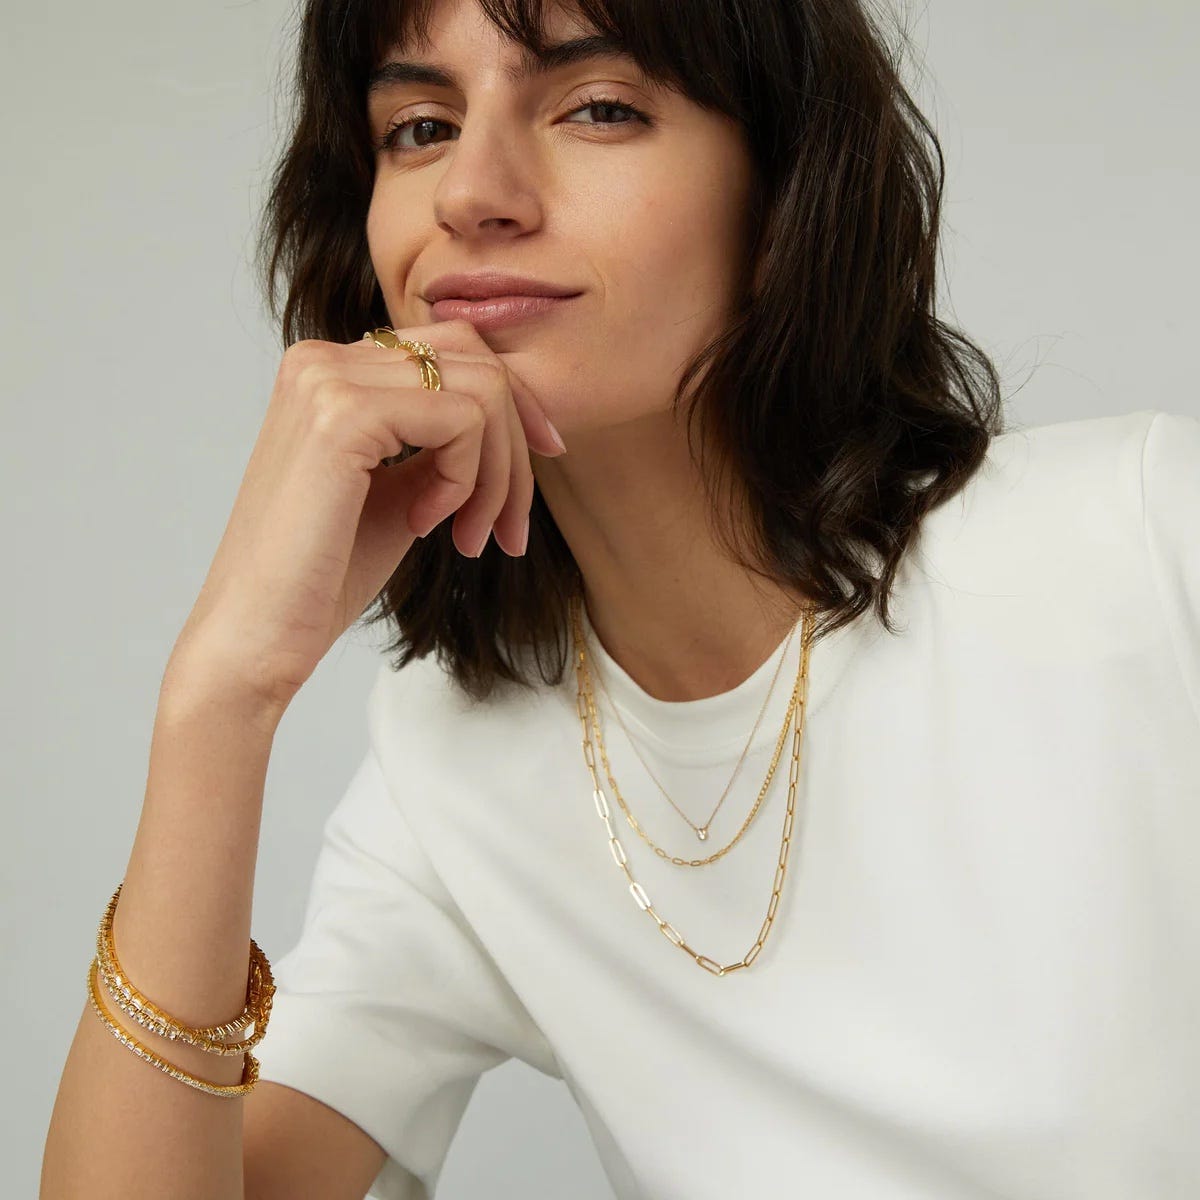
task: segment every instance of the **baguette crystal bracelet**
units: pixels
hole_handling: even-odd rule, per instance
[[[186,1025],[153,1004],[127,980],[117,958],[112,932],[113,918],[123,883],[117,888],[106,909],[97,934],[97,954],[88,968],[88,996],[95,1013],[123,1045],[167,1074],[199,1090],[222,1097],[234,1097],[247,1094],[258,1080],[259,1062],[248,1050],[265,1036],[275,988],[269,962],[252,938],[246,1004],[242,1014],[235,1020],[216,1027],[194,1028]],[[167,1039],[185,1041],[217,1055],[240,1053],[246,1058],[240,1084],[223,1085],[200,1079],[167,1061],[131,1036],[106,1010],[98,982],[99,978],[119,1008],[140,1024]],[[253,1034],[235,1041],[229,1040],[253,1026]]]
[[[251,1091],[258,1079],[259,1062],[251,1053],[245,1052],[245,1062],[241,1082],[235,1085],[221,1085],[197,1078],[159,1056],[127,1033],[104,1009],[99,988],[96,982],[96,960],[92,959],[88,972],[89,999],[93,1008],[101,1020],[121,1043],[140,1057],[176,1079],[202,1091],[221,1097],[240,1097]]]
[[[112,897],[101,921],[97,936],[97,956],[101,976],[110,995],[118,1007],[147,1029],[168,1039],[185,1041],[219,1055],[243,1053],[259,1043],[265,1034],[275,988],[269,962],[254,940],[250,939],[250,960],[246,1004],[241,1014],[232,1021],[220,1026],[195,1029],[186,1026],[153,1004],[129,983],[118,960],[112,931],[113,920],[123,882]],[[250,1036],[231,1041],[251,1026],[255,1030]]]

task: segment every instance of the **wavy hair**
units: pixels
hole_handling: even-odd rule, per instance
[[[575,10],[598,31],[615,38],[650,77],[740,122],[757,167],[752,214],[756,236],[736,305],[719,335],[699,350],[682,376],[672,405],[687,403],[688,442],[704,482],[714,537],[748,572],[797,590],[817,605],[816,639],[872,608],[893,635],[888,603],[896,571],[925,514],[958,492],[983,462],[991,437],[1005,431],[999,377],[986,353],[934,314],[944,160],[936,134],[900,80],[901,57],[862,0],[579,0]],[[405,30],[426,39],[432,0],[306,0],[300,18],[291,139],[276,163],[259,230],[257,261],[271,314],[280,324],[284,348],[303,337],[350,342],[390,319],[369,257],[365,222],[375,176],[365,97],[367,76]],[[474,700],[484,700],[500,680],[534,688],[533,662],[544,684],[560,684],[570,656],[567,601],[583,588],[579,569],[538,489],[534,493],[527,554],[511,559],[491,542],[477,561],[455,550],[448,519],[414,544],[358,623],[387,622],[394,670],[433,651],[459,687]],[[545,45],[542,0],[476,0],[496,29],[536,55]]]

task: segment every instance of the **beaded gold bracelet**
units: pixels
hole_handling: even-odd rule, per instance
[[[151,1031],[170,1040],[180,1040],[220,1055],[245,1053],[261,1041],[266,1032],[275,988],[269,962],[255,941],[250,939],[250,959],[246,1005],[239,1017],[221,1026],[198,1028],[189,1027],[153,1004],[129,982],[121,968],[112,934],[113,918],[122,887],[122,881],[108,904],[97,934],[97,956],[93,963],[114,1003],[134,1020]],[[251,1026],[255,1030],[250,1036],[234,1041],[228,1040]]]
[[[88,971],[89,999],[98,1016],[120,1042],[140,1057],[176,1079],[197,1089],[219,1097],[232,1097],[243,1096],[252,1090],[259,1077],[259,1062],[251,1053],[245,1052],[245,1061],[241,1082],[234,1085],[222,1085],[203,1080],[189,1074],[156,1054],[128,1034],[104,1009],[96,979],[97,960],[93,958]]]

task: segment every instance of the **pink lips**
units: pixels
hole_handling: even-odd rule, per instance
[[[570,302],[576,296],[507,295],[475,300],[450,297],[432,303],[432,315],[437,322],[465,317],[480,331],[500,328],[534,316],[542,315]]]

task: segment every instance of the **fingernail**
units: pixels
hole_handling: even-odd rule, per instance
[[[524,555],[527,549],[528,539],[530,524],[530,517],[527,515],[524,522],[521,537],[519,554]]]
[[[546,418],[546,425],[554,441],[558,446],[561,451],[565,451],[566,447],[564,441],[554,425]]]
[[[489,530],[485,532],[484,536],[473,556],[479,559],[492,533],[492,529],[490,527]]]

